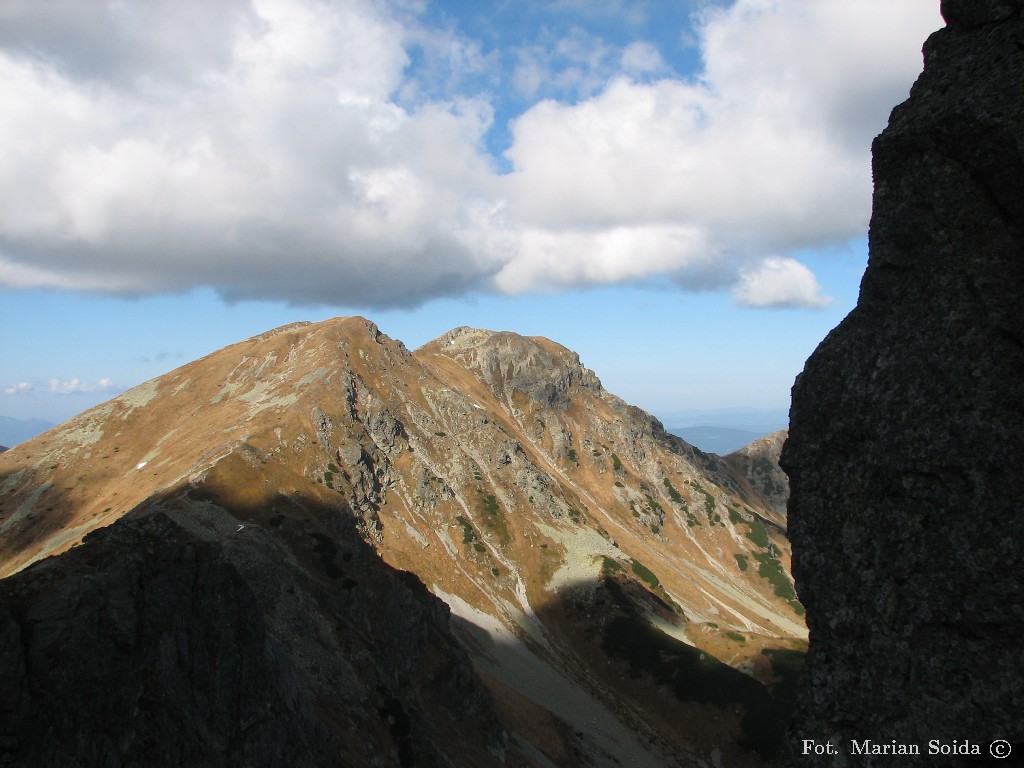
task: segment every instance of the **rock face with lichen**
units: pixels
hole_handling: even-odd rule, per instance
[[[790,478],[789,524],[795,581],[808,614],[811,653],[789,749],[801,765],[818,764],[801,754],[801,739],[829,740],[845,753],[852,738],[920,745],[926,761],[929,739],[971,741],[986,752],[992,739],[1024,740],[1024,654],[1020,640],[1024,626],[1024,515],[1018,491],[1024,451],[1024,5],[1020,0],[945,0],[941,9],[948,25],[926,41],[924,72],[873,146],[875,193],[870,235],[870,258],[857,307],[818,347],[794,386],[790,433],[781,461]],[[824,765],[869,765],[863,757],[816,758]]]

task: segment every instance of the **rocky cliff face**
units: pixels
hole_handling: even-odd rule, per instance
[[[1024,455],[1024,6],[1020,0],[946,0],[941,6],[948,25],[925,43],[925,71],[874,145],[875,196],[870,235],[870,259],[857,308],[821,344],[794,385],[790,432],[781,461],[790,478],[789,525],[798,593],[807,608],[811,651],[789,758],[794,765],[877,764],[866,758],[801,757],[799,739],[830,740],[844,752],[853,738],[927,746],[929,739],[972,741],[986,751],[994,738],[1024,743],[1024,661],[1020,640],[1024,626],[1024,516],[1018,494]]]
[[[788,571],[789,547],[777,514],[741,472],[666,433],[657,420],[608,393],[573,352],[546,339],[460,327],[412,353],[360,317],[280,328],[220,351],[137,388],[0,456],[0,568],[8,653],[0,652],[0,681],[9,680],[10,697],[1,691],[0,734],[9,734],[16,759],[36,762],[44,732],[74,718],[90,680],[110,678],[110,697],[93,708],[109,743],[97,760],[120,748],[119,724],[163,700],[176,719],[130,728],[127,742],[180,731],[187,763],[202,751],[255,765],[273,763],[264,748],[278,736],[304,746],[311,766],[357,732],[352,763],[362,765],[370,751],[385,765],[481,765],[504,751],[509,764],[665,767],[762,765],[781,737],[791,675],[803,656],[805,629]],[[232,701],[281,701],[264,720]],[[111,648],[116,666],[93,664],[88,647]],[[46,711],[45,725],[29,728],[52,699],[76,704]],[[464,735],[444,730],[464,716]],[[214,643],[218,626],[231,650]]]

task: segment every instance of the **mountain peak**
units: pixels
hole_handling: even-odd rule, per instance
[[[595,394],[604,393],[600,382],[594,373],[582,365],[578,354],[544,337],[528,337],[505,331],[491,331],[460,326],[425,345],[416,352],[425,356],[444,356],[458,363],[484,380],[498,398],[511,402],[517,393],[525,395],[533,402],[551,405],[566,404],[569,393],[576,389],[585,389]]]
[[[753,765],[774,748],[781,705],[769,687],[804,645],[805,629],[788,574],[788,544],[769,507],[725,460],[702,454],[663,431],[656,419],[605,391],[575,353],[545,338],[461,327],[411,352],[363,317],[285,326],[236,344],[168,373],[0,455],[0,571],[33,582],[43,561],[103,562],[108,529],[144,527],[155,514],[168,517],[186,549],[191,536],[209,544],[211,562],[234,571],[256,561],[243,542],[260,545],[260,572],[280,557],[307,609],[336,616],[337,586],[360,581],[353,536],[391,568],[406,572],[450,606],[458,638],[486,677],[506,726],[547,757],[539,764],[578,765],[574,754],[613,756],[597,763],[675,766],[708,763],[713,749],[730,765]],[[290,604],[269,572],[259,611],[281,612]],[[405,653],[405,643],[373,637],[372,644]],[[129,546],[109,556],[131,560],[124,573],[137,567]],[[31,601],[48,601],[45,589],[31,588]],[[393,600],[412,601],[406,590],[394,589]],[[480,738],[495,732],[481,717]],[[384,701],[371,709],[399,715]]]

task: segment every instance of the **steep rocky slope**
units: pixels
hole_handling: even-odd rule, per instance
[[[798,592],[807,607],[811,641],[807,676],[790,748],[799,751],[800,739],[830,740],[846,752],[851,739],[919,745],[924,755],[898,763],[956,764],[956,756],[928,757],[928,740],[971,742],[987,754],[992,739],[1005,739],[1024,749],[1024,655],[1020,639],[1024,630],[1024,520],[1018,495],[1024,456],[1024,283],[1024,4],[1019,0],[946,0],[941,6],[948,25],[926,41],[924,73],[874,145],[875,196],[870,236],[870,260],[856,310],[819,346],[794,386],[789,439],[782,458],[791,483],[789,522]],[[880,764],[884,759],[794,756],[788,759],[802,765]]]
[[[744,477],[750,485],[751,492],[760,496],[766,505],[776,513],[775,523],[785,527],[785,518],[789,492],[788,476],[782,470],[779,463],[783,445],[788,435],[788,430],[780,430],[756,440],[727,456],[726,460],[740,476]]]
[[[729,462],[701,453],[664,431],[659,422],[606,392],[573,352],[544,339],[460,327],[412,353],[360,317],[288,326],[232,346],[149,382],[0,456],[0,571],[8,577],[14,630],[26,631],[26,616],[50,599],[49,572],[60,574],[67,591],[84,582],[101,597],[119,581],[114,574],[82,577],[98,568],[141,569],[119,564],[135,546],[110,547],[161,526],[172,526],[169,562],[191,546],[215,564],[227,560],[239,582],[224,591],[248,589],[273,649],[290,604],[276,584],[293,584],[337,636],[358,623],[378,660],[380,680],[366,672],[364,706],[422,733],[434,727],[421,702],[462,686],[477,691],[474,679],[459,672],[451,681],[431,667],[418,678],[416,659],[403,659],[402,641],[390,633],[409,634],[402,623],[362,613],[338,595],[382,582],[384,604],[410,605],[410,622],[438,614],[433,597],[395,572],[411,572],[452,609],[451,625],[489,694],[471,701],[478,725],[468,729],[465,755],[492,755],[506,749],[540,765],[756,765],[775,750],[784,720],[792,675],[805,647],[802,611],[788,575],[788,548],[778,514]],[[277,655],[319,667],[312,681],[287,679],[316,704],[331,733],[343,733],[357,715],[333,710],[331,694],[318,686],[324,667],[310,650],[287,647]],[[439,630],[422,664],[462,669]],[[131,647],[139,657],[166,652],[164,633],[140,638]],[[334,665],[351,665],[358,646],[324,640]],[[154,567],[138,580],[135,604],[147,596],[166,569]],[[177,597],[164,615],[173,638],[188,597]],[[460,762],[441,731],[426,753]],[[353,566],[344,555],[360,545],[378,553]],[[175,568],[187,593],[195,566]]]

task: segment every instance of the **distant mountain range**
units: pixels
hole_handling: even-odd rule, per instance
[[[10,639],[0,659],[0,725],[0,764],[63,765],[71,752],[90,764],[231,764],[517,766],[583,768],[764,765],[779,744],[807,633],[790,576],[785,511],[776,477],[779,437],[725,459],[694,448],[652,417],[607,392],[573,352],[544,338],[458,327],[412,353],[360,317],[282,327],[209,355],[128,392],[0,455],[0,637]]]
[[[706,425],[684,427],[670,427],[669,431],[705,452],[724,456],[746,446],[768,433]]]
[[[23,420],[5,416],[0,416],[0,444],[9,447],[13,446],[37,436],[55,424],[39,419]]]
[[[786,428],[788,424],[788,409],[729,408],[725,409],[679,411],[661,415],[662,421],[669,425],[668,430],[703,451],[723,456],[738,450],[765,436]]]

